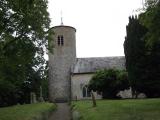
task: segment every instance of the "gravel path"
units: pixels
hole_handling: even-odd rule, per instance
[[[70,108],[68,104],[69,103],[58,103],[56,104],[57,106],[57,110],[52,113],[49,119],[50,120],[71,120],[71,113]]]

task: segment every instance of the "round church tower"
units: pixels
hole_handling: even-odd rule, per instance
[[[53,38],[53,42],[52,40],[51,44],[54,44],[50,46],[54,46],[53,53],[49,53],[49,100],[52,102],[66,102],[70,100],[71,96],[71,68],[74,63],[76,59],[76,39],[75,32],[76,34],[76,29],[70,26],[59,25],[61,26],[56,26],[52,28],[52,30],[54,33]]]

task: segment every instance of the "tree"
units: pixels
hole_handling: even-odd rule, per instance
[[[159,38],[160,40],[160,35],[159,37],[160,31],[160,21],[159,23],[160,19],[160,1],[158,0],[154,1],[149,1],[145,4],[149,4],[148,5],[145,11],[146,12],[144,12],[139,15],[141,17],[139,17],[141,24],[147,28],[148,30],[148,31],[145,37],[146,43],[147,46],[150,47],[155,44],[154,42],[160,41]]]
[[[0,92],[0,100],[1,105],[0,106],[16,104],[18,102],[28,102],[29,98],[23,99],[23,96],[28,95],[30,91],[38,92],[39,85],[41,80],[44,73],[44,65],[45,61],[43,57],[44,53],[44,49],[46,48],[47,43],[49,26],[50,22],[49,15],[47,11],[47,0],[2,0],[0,3],[0,79],[1,85],[6,85],[4,88],[0,85],[0,91],[3,92],[7,92],[6,99],[8,96],[8,102]],[[10,88],[12,92],[9,92],[7,85],[12,85]],[[14,96],[13,99],[9,99],[9,96]],[[9,101],[15,101],[11,103]],[[8,84],[3,84],[6,83]]]
[[[138,18],[132,17],[130,17],[128,26],[127,27],[127,35],[124,44],[124,49],[126,60],[126,68],[128,72],[128,77],[131,84],[132,90],[134,95],[136,95],[140,92],[146,93],[147,97],[159,97],[160,95],[160,75],[158,71],[160,71],[160,61],[159,63],[160,55],[160,35],[159,37],[160,31],[160,13],[160,2],[159,0],[157,1],[148,1],[147,4],[146,10],[142,13],[140,14]]]
[[[48,60],[45,67],[45,69],[42,81],[41,82],[42,90],[43,94],[43,98],[46,100],[48,100],[49,93],[48,90],[49,92],[48,87],[48,69],[49,71],[48,64]]]
[[[89,88],[92,90],[96,90],[100,92],[102,92],[103,99],[104,98],[117,98],[117,96],[116,96],[119,91],[122,90],[129,88],[128,78],[127,77],[127,73],[124,71],[122,70],[111,69],[107,70],[103,70],[97,71],[93,77],[92,78],[89,84]]]
[[[144,35],[146,34],[147,30],[143,25],[141,25],[137,17],[132,17],[134,16],[130,17],[129,18],[129,23],[127,27],[126,26],[127,34],[127,35],[124,42],[124,50],[126,61],[126,67],[128,74],[128,78],[132,89],[133,95],[133,96],[136,95],[137,97],[138,93],[137,89],[142,87],[140,86],[144,83],[141,83],[142,79],[142,76],[146,65],[145,55],[146,50],[145,45]]]
[[[148,5],[145,12],[141,14],[140,15],[140,20],[143,25],[148,29],[148,31],[145,36],[145,44],[147,48],[147,59],[146,57],[148,64],[147,62],[146,75],[146,81],[144,85],[144,91],[147,95],[149,97],[159,97],[160,95],[160,75],[158,71],[160,71],[160,61],[159,63],[160,55],[160,35],[160,14],[160,1],[158,0],[154,1],[152,1],[152,4],[149,4],[149,2],[147,2]]]

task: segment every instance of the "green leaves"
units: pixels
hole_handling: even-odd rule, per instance
[[[127,27],[127,35],[124,44],[124,49],[126,61],[126,68],[128,73],[128,77],[133,91],[133,93],[137,94],[141,92],[145,93],[148,97],[156,97],[160,96],[160,87],[159,81],[160,81],[159,77],[160,63],[159,61],[160,57],[160,29],[160,1],[157,1],[152,3],[148,3],[148,5],[145,12],[140,14],[138,18],[136,17],[130,17],[129,19],[129,23]]]
[[[121,90],[123,90],[129,88],[128,77],[126,72],[122,70],[112,69],[108,69],[110,70],[103,70],[97,71],[95,75],[92,78],[89,84],[89,87],[90,89],[99,91],[103,93],[103,98],[114,98],[118,97],[115,95]]]
[[[152,47],[152,46],[156,41],[160,41],[160,37],[159,36],[160,32],[159,27],[160,29],[160,13],[159,15],[160,11],[160,1],[153,1],[153,5],[151,4],[149,4],[149,5],[144,13],[140,14],[140,20],[143,25],[148,28],[148,33],[146,35],[146,44],[147,46]]]
[[[16,87],[17,91],[16,95],[20,94],[18,93],[20,92],[26,94],[24,89],[22,89],[24,84],[28,81],[32,87],[31,86],[32,89],[29,89],[27,94],[32,90],[37,93],[39,88],[41,81],[44,77],[43,77],[45,69],[45,61],[43,56],[45,51],[48,44],[48,33],[50,21],[49,17],[49,13],[47,11],[47,0],[3,0],[1,1],[0,2],[0,34],[0,80],[7,81],[8,81]],[[0,95],[0,101],[2,98],[1,93]],[[21,102],[25,101],[22,97]],[[6,101],[1,101],[2,104]],[[11,104],[17,104],[15,103],[17,102],[13,103]],[[16,100],[14,101],[17,101],[17,97]]]

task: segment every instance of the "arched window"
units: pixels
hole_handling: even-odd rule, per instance
[[[58,46],[60,46],[61,42],[61,39],[59,35],[57,41]]]
[[[86,97],[86,87],[84,86],[82,90],[83,96],[84,97]]]
[[[63,47],[64,44],[64,40],[62,35],[61,37],[61,44]]]
[[[58,35],[57,40],[58,47],[59,46],[63,46],[64,44],[64,40],[63,35]]]
[[[91,91],[90,93],[88,86],[87,88],[87,97],[91,97]]]
[[[88,85],[86,85],[82,87],[82,93],[83,97],[91,97],[90,91],[89,90]]]

